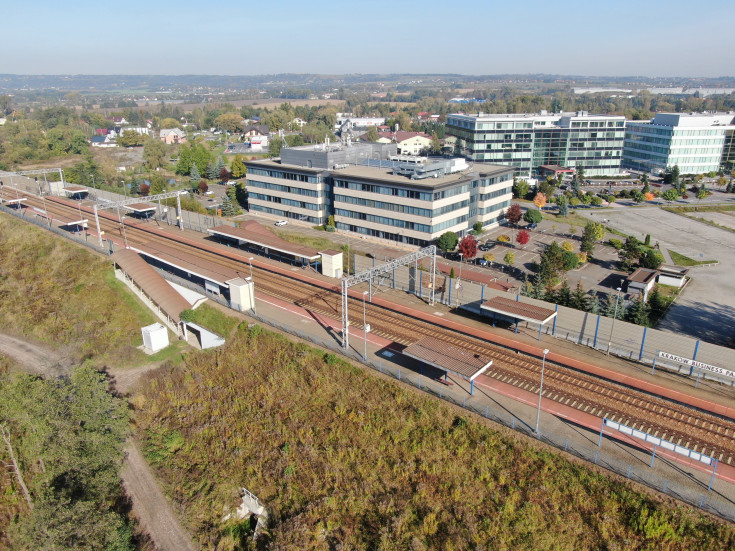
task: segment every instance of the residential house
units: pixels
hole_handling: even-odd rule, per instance
[[[399,132],[385,132],[379,133],[379,143],[388,143],[395,142],[397,145],[398,155],[419,155],[429,150],[431,146],[432,138],[425,133],[419,132],[397,131]]]
[[[270,133],[269,125],[246,125],[243,130],[242,136],[244,140],[249,141],[250,138],[257,137],[268,137]]]
[[[161,129],[159,135],[160,140],[167,144],[177,144],[186,142],[186,136],[185,132],[177,128],[170,129]]]

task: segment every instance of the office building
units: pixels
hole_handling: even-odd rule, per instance
[[[452,231],[464,236],[479,221],[485,228],[498,225],[512,197],[513,169],[509,167],[476,163],[472,167],[463,159],[426,158],[396,157],[396,144],[359,143],[288,148],[282,150],[280,159],[246,162],[250,209],[256,211],[317,224],[325,224],[331,214],[338,229],[406,244],[424,246],[431,243],[445,232]]]
[[[538,114],[448,114],[446,127],[447,141],[454,144],[455,152],[474,161],[508,165],[514,168],[516,176],[525,177],[537,176],[541,166],[550,165],[572,168],[583,167],[587,176],[620,175],[625,126],[624,116],[604,115],[591,115],[585,112],[549,114],[543,111]]]
[[[623,167],[656,174],[662,172],[668,167],[678,166],[681,174],[697,174],[717,171],[721,168],[729,171],[735,168],[735,145],[732,140],[735,129],[735,113],[657,113],[652,120],[647,122],[629,121],[626,127],[623,160]]]

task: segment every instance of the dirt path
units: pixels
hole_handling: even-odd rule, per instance
[[[38,375],[56,377],[68,373],[73,366],[71,359],[50,348],[15,337],[4,333],[0,333],[0,353],[10,357],[26,370]]]
[[[148,464],[143,457],[136,441],[130,438],[126,447],[126,459],[122,473],[122,477],[125,488],[133,503],[133,514],[140,520],[142,527],[151,537],[158,548],[165,551],[193,551],[197,549],[179,522],[168,501],[161,491]]]
[[[121,475],[124,486],[133,503],[133,512],[158,549],[164,551],[193,551],[197,549],[180,523],[169,502],[162,492],[150,468],[140,452],[137,442],[131,438],[126,445],[126,457]],[[57,377],[70,372],[73,366],[70,358],[50,348],[0,332],[0,352],[14,359],[23,369],[35,374],[48,377]],[[111,369],[110,373],[115,389],[122,394],[128,393],[142,374],[158,367],[157,363],[126,369]]]

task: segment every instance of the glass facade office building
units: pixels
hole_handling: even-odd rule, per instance
[[[735,115],[731,113],[659,113],[650,122],[627,122],[623,162],[623,167],[644,172],[659,173],[670,167],[678,165],[681,174],[700,174],[724,169],[729,171],[735,168],[735,150],[733,146],[733,133],[735,129]]]
[[[448,115],[446,132],[454,146],[455,152],[475,161],[509,165],[514,168],[516,176],[527,177],[537,176],[542,165],[555,165],[572,168],[582,166],[588,176],[620,174],[625,132],[625,120],[624,116],[590,115],[586,112],[551,114],[543,113],[537,114],[502,114]]]

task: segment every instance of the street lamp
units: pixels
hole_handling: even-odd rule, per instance
[[[545,360],[548,353],[549,353],[549,349],[544,349],[543,351],[542,368],[540,385],[537,411],[537,415],[535,433],[539,435],[540,409],[543,389],[543,385],[545,364]]]
[[[93,184],[93,188],[97,189],[96,188],[94,176],[94,174],[90,174],[90,175],[92,179]]]
[[[460,295],[459,290],[461,287],[461,277],[462,271],[463,257],[463,253],[459,253],[460,258],[460,262],[459,275],[455,288],[457,291],[457,307],[461,306],[460,305]]]
[[[607,350],[607,355],[610,356],[611,343],[613,335],[615,321],[617,317],[617,312],[620,295],[622,288],[623,280],[621,280],[621,286],[617,288],[617,292],[616,303],[614,311],[613,321],[611,327],[610,335]]]
[[[253,277],[252,268],[252,263],[253,257],[249,257],[248,260],[250,268],[250,275],[251,279]]]
[[[367,357],[367,335],[371,328],[366,322],[366,297],[369,292],[364,290],[363,295],[363,315],[364,337],[364,346],[363,361],[366,361]]]

